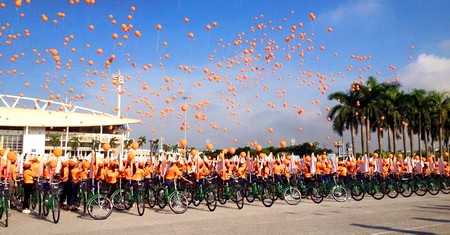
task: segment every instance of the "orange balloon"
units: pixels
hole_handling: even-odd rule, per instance
[[[188,110],[188,106],[184,104],[184,105],[181,106],[181,110],[185,112]]]
[[[159,24],[157,24],[156,27],[157,30],[161,30],[162,28],[163,27]]]
[[[179,145],[184,148],[185,147],[187,146],[187,140],[186,139],[182,139],[181,141],[180,139]]]
[[[235,148],[234,147],[230,147],[228,151],[231,155],[234,155],[235,153]]]
[[[213,144],[209,143],[206,145],[206,149],[209,151],[213,150],[214,147]]]
[[[283,148],[286,147],[286,141],[282,140],[283,141],[280,141],[279,145],[281,145],[279,146]]]
[[[63,152],[61,148],[56,148],[53,150],[53,154],[57,157],[63,156],[62,155]]]
[[[194,34],[193,33],[189,33],[188,36],[189,38],[193,38],[194,36]]]

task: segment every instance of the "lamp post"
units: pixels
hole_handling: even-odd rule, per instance
[[[187,110],[185,111],[184,120],[184,139],[187,140]],[[184,101],[184,105],[186,105],[186,100],[187,102],[188,97],[185,96],[183,97]]]
[[[187,110],[183,113],[185,114],[184,117],[184,138],[187,142]],[[184,104],[186,107],[186,103],[188,98],[187,96],[183,96]],[[185,154],[184,153],[185,157],[184,155],[185,158],[187,154],[187,146],[184,146]]]
[[[334,145],[337,149],[338,155],[338,160],[340,156],[340,149],[343,145],[342,141],[340,140],[337,141],[336,142],[335,140]]]
[[[123,79],[123,75],[121,74],[120,69],[118,73],[119,74],[113,74],[112,77],[113,81],[117,81],[118,85],[118,107],[118,111],[117,116],[120,117],[121,115],[121,87],[124,83]]]

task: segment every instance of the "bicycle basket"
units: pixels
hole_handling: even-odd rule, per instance
[[[62,186],[58,185],[54,185],[51,189],[51,193],[55,195],[57,195],[61,193],[62,191]]]
[[[102,185],[101,183],[100,189],[100,193],[103,194],[108,194],[110,191],[111,186],[112,185],[108,184],[103,183]]]

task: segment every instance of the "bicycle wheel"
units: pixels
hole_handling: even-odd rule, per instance
[[[217,197],[220,204],[223,205],[227,202],[227,200],[225,196],[225,187],[223,186],[219,186],[218,190],[217,191]]]
[[[424,196],[427,192],[427,186],[424,182],[420,181],[416,181],[418,182],[415,182],[414,187],[414,191],[416,195],[420,196]]]
[[[446,179],[442,179],[438,181],[440,182],[439,183],[440,191],[445,194],[449,194],[450,192],[450,184]]]
[[[411,196],[413,192],[413,187],[412,189],[411,185],[409,181],[402,181],[399,188],[399,193],[404,197],[409,197]]]
[[[318,204],[322,202],[324,198],[322,197],[323,193],[322,192],[323,190],[319,183],[315,182],[311,189],[311,198],[313,202]]]
[[[117,189],[111,196],[111,201],[113,205],[114,208],[118,210],[125,210],[126,208],[125,202],[124,195],[125,190],[121,188],[119,189]]]
[[[91,217],[96,220],[103,220],[109,217],[113,210],[113,205],[111,201],[106,197],[101,195],[95,195],[89,200],[87,204],[88,212]]]
[[[232,199],[236,204],[238,208],[238,209],[242,209],[244,205],[244,195],[243,191],[240,186],[235,186],[232,192]]]
[[[245,197],[247,201],[247,202],[252,203],[255,199],[255,198],[252,185],[247,185],[246,189],[245,190]]]
[[[331,189],[332,197],[338,202],[345,202],[347,199],[347,190],[341,185],[336,185]]]
[[[134,190],[131,188],[128,189],[127,188],[123,194],[123,198],[124,206],[125,210],[130,210],[133,205],[134,198],[133,192],[130,190]]]
[[[205,199],[208,209],[212,212],[216,209],[217,203],[216,195],[213,190],[207,190],[205,193]]]
[[[177,214],[183,214],[188,208],[189,204],[188,200],[184,194],[178,191],[174,191],[169,197],[169,206],[172,211]]]
[[[380,199],[384,198],[385,194],[383,193],[381,184],[377,183],[373,183],[369,188],[370,196],[371,194],[373,198],[377,200],[382,200]]]
[[[197,207],[198,206],[199,206],[201,202],[200,197],[199,193],[200,195],[200,193],[198,188],[197,187],[192,195],[192,197],[191,201],[193,205]]]
[[[16,200],[22,203],[23,201],[24,193],[23,189],[23,185],[21,183],[17,186],[19,187],[16,187],[14,191],[14,195]]]
[[[274,196],[273,192],[270,188],[266,186],[262,186],[261,188],[260,195],[260,199],[265,207],[271,207],[273,205],[275,196]]]
[[[87,202],[88,198],[87,191],[83,191],[81,197],[82,199],[81,200],[83,204],[83,213],[86,213],[87,211]]]
[[[52,197],[51,201],[52,215],[54,223],[58,223],[60,218],[60,212],[59,201],[59,197],[60,196],[56,195]]]
[[[365,194],[363,187],[361,183],[354,183],[350,191],[351,197],[356,201],[360,201],[364,198]]]
[[[147,191],[147,202],[150,208],[154,208],[154,207],[156,204],[156,192],[153,188],[149,188]]]
[[[385,192],[388,197],[393,199],[397,197],[399,193],[398,187],[396,184],[390,183],[389,184],[385,186]]]
[[[36,209],[37,201],[36,193],[34,191],[30,196],[29,202],[30,208],[30,209],[34,211]]]
[[[142,191],[138,190],[136,196],[136,202],[138,214],[141,216],[144,214],[145,208],[145,198],[144,191]]]
[[[4,199],[4,205],[5,221],[5,227],[8,227],[9,211],[9,203],[10,203],[9,199]]]
[[[433,179],[428,182],[428,192],[432,195],[437,195],[439,193],[440,189],[440,188],[437,183],[434,179]]]
[[[300,191],[297,188],[290,186],[283,191],[283,196],[285,201],[290,205],[296,205],[300,203],[302,198],[301,195]]]
[[[48,216],[49,212],[49,206],[50,208],[49,201],[49,195],[48,193],[44,193],[43,198],[43,206],[42,211],[44,216]]]
[[[162,209],[167,205],[167,202],[165,198],[166,197],[165,190],[164,188],[159,188],[157,191],[156,198],[156,202],[158,206],[159,206],[161,210]]]
[[[3,197],[1,195],[0,198],[0,220],[1,218],[2,220],[3,214],[5,210],[6,205],[4,201],[5,201]]]

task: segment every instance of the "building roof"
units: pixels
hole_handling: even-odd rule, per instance
[[[141,121],[137,119],[123,118],[104,113],[90,113],[68,112],[50,110],[34,109],[16,108],[0,107],[0,126],[19,126],[26,127],[24,126],[33,127],[72,127],[95,126],[126,125],[127,124],[140,123]]]

